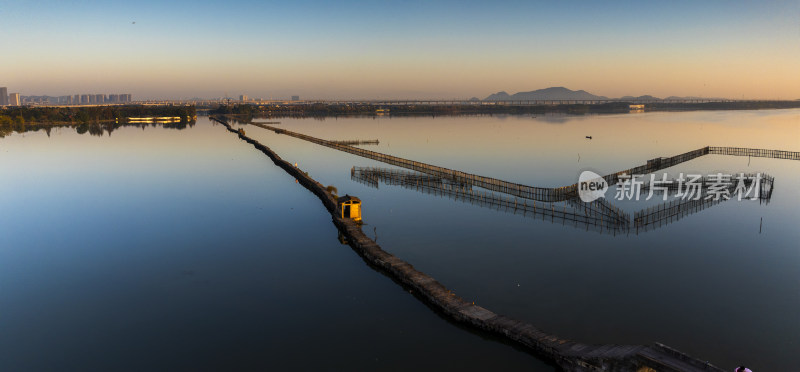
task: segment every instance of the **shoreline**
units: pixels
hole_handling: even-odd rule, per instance
[[[274,105],[241,104],[223,105],[209,111],[209,115],[237,115],[257,117],[312,117],[369,116],[384,117],[421,115],[425,116],[436,115],[449,116],[458,115],[532,115],[563,114],[567,115],[618,114],[656,112],[726,111],[800,109],[800,100],[794,101],[715,102],[687,103],[653,102],[644,103],[644,109],[631,109],[632,102],[595,103],[529,104],[501,101],[488,103],[462,104],[420,104],[338,103],[312,104]]]

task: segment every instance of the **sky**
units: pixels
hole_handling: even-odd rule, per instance
[[[483,98],[498,91],[515,92],[560,86],[610,97],[633,95],[719,97],[741,99],[800,99],[800,0],[786,1],[301,1],[63,1],[0,0],[0,85],[25,95],[61,95],[91,93],[132,93],[135,99],[212,98],[245,94],[253,98],[284,99],[297,94],[303,99]]]

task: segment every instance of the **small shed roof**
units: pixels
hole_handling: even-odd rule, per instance
[[[337,199],[337,201],[339,204],[350,201],[355,201],[360,202],[360,199],[354,196],[351,196],[346,194],[345,196],[342,196]]]

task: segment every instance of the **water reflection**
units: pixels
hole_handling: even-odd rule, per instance
[[[698,195],[696,199],[692,197],[686,199],[680,198],[638,211],[634,214],[633,225],[637,232],[642,231],[650,231],[681,219],[687,216],[717,205],[721,203],[735,198],[739,200],[749,199],[758,200],[760,204],[768,204],[771,199],[774,188],[774,177],[761,173],[743,173],[738,176],[741,181],[729,183],[721,188],[717,186],[714,177],[701,177],[696,182]],[[654,195],[663,195],[673,191],[681,193],[681,183],[672,180],[667,182],[665,186],[655,186],[648,184],[642,185],[642,190],[650,192]],[[715,197],[724,194],[731,198]]]
[[[767,206],[755,201],[720,203],[664,228],[650,224],[621,240],[609,234],[574,232],[569,222],[541,223],[513,214],[419,194],[400,187],[381,185],[379,190],[353,181],[349,172],[353,165],[398,168],[269,131],[247,129],[248,135],[267,145],[291,163],[296,163],[324,184],[336,184],[341,192],[360,196],[366,203],[367,233],[370,237],[377,226],[380,245],[466,296],[474,297],[495,311],[531,322],[546,330],[572,339],[600,343],[647,343],[658,340],[731,369],[746,359],[766,370],[790,370],[799,363],[796,355],[773,346],[800,334],[798,282],[790,280],[799,271],[796,246],[798,209],[799,162],[712,154],[658,172],[677,178],[678,172],[704,174],[768,171],[781,184]],[[521,184],[549,187],[573,184],[584,169],[603,175],[650,162],[653,167],[670,162],[660,158],[711,145],[779,149],[798,151],[798,110],[787,111],[662,113],[586,117],[563,125],[548,125],[527,115],[502,119],[493,117],[357,119],[329,118],[327,124],[311,120],[281,119],[281,128],[320,138],[379,138],[382,144],[365,149]],[[613,188],[608,201],[634,217],[636,211],[663,202],[657,197],[647,202],[613,201]],[[764,222],[764,234],[758,234],[761,216]]]
[[[74,129],[75,133],[101,137],[105,135],[111,136],[114,131],[122,127],[138,127],[144,129],[148,127],[157,128],[175,129],[180,130],[191,128],[196,124],[196,121],[190,121],[186,123],[177,122],[173,123],[105,123],[99,122],[75,124],[31,124],[17,123],[9,125],[0,125],[0,138],[16,133],[21,134],[43,130],[49,138],[53,128],[69,128]]]

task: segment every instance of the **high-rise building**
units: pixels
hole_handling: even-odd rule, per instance
[[[96,94],[95,102],[98,104],[102,104],[105,102],[105,98],[104,94]]]
[[[77,94],[73,96],[72,101],[71,103],[76,105],[80,104],[81,100],[80,99],[80,95],[77,95]]]
[[[83,104],[89,104],[89,95],[87,94],[82,94],[80,97],[80,103]]]
[[[9,105],[14,106],[20,106],[21,104],[21,97],[19,93],[11,93],[8,98],[9,100]]]
[[[110,94],[109,93],[107,102],[112,103],[119,103],[119,95],[117,94]]]
[[[240,95],[240,99],[239,100],[243,102],[248,101],[248,96],[246,95]]]
[[[297,95],[293,95],[292,97],[291,95],[291,100],[294,101],[299,101],[299,96]]]
[[[7,87],[0,87],[0,106],[5,106],[9,104],[9,99],[8,94]]]

